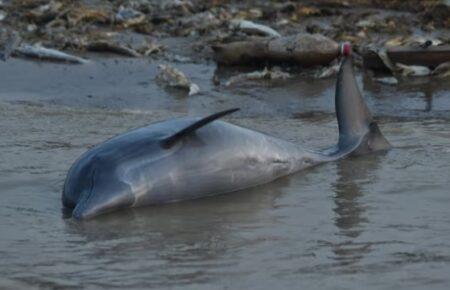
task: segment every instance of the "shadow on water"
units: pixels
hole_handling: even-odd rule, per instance
[[[360,200],[366,193],[363,186],[368,183],[373,183],[375,174],[383,157],[386,154],[376,154],[367,156],[340,160],[337,164],[337,179],[333,186],[335,194],[334,200],[335,206],[333,210],[335,213],[335,219],[334,223],[338,230],[338,235],[346,239],[345,242],[334,244],[332,250],[335,255],[334,259],[342,266],[354,264],[361,260],[367,254],[371,251],[371,244],[367,243],[361,243],[356,241],[365,229],[365,224],[369,221],[365,215],[366,207]]]

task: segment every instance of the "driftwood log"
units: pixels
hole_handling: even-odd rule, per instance
[[[326,65],[340,55],[340,47],[338,43],[325,36],[318,34],[301,34],[282,37],[268,38],[257,38],[250,40],[240,41],[216,45],[212,45],[215,55],[215,59],[217,63],[225,65],[242,65],[251,63],[266,62],[277,62],[290,63],[303,66]]]
[[[407,65],[419,65],[433,68],[442,63],[450,61],[450,46],[446,45],[442,46],[431,46],[426,48],[416,47],[396,47],[387,49],[387,54],[390,60],[395,63],[399,63]],[[363,51],[363,57],[364,67],[375,70],[387,70],[387,68],[377,53],[371,50]]]

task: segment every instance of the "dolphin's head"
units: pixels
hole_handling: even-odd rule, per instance
[[[95,152],[89,152],[76,161],[69,171],[64,185],[63,196],[63,205],[73,209],[72,216],[76,219],[88,219],[95,216],[121,208],[128,207],[134,203],[134,197],[128,184],[122,179],[119,168],[117,156],[113,154],[102,154]]]

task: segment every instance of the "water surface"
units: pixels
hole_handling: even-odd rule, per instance
[[[450,282],[450,129],[449,123],[450,97],[448,84],[427,79],[415,84],[393,87],[372,83],[368,76],[359,77],[372,110],[379,117],[381,129],[395,147],[388,153],[346,159],[307,170],[254,189],[216,197],[169,205],[127,210],[82,223],[62,218],[61,189],[68,168],[82,152],[113,135],[163,119],[191,114],[200,115],[238,105],[244,110],[227,119],[233,123],[252,128],[312,147],[324,147],[336,141],[336,124],[333,114],[333,80],[298,79],[280,84],[263,83],[235,88],[215,87],[211,80],[216,68],[211,65],[181,64],[203,90],[202,95],[186,98],[176,92],[161,89],[153,82],[156,64],[150,62],[106,59],[85,67],[16,61],[0,64],[0,260],[0,288],[68,288],[246,289],[447,289]]]

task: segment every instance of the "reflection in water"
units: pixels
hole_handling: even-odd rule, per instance
[[[364,215],[366,206],[360,202],[359,198],[364,195],[363,186],[366,183],[372,183],[371,177],[378,167],[382,155],[376,154],[357,158],[353,158],[341,160],[337,164],[337,180],[334,186],[335,196],[334,200],[335,204],[334,212],[336,213],[335,224],[339,230],[338,235],[347,239],[344,243],[333,244],[333,251],[336,255],[335,259],[342,265],[354,264],[370,251],[370,244],[354,242],[361,234],[364,230],[364,225],[368,220]]]
[[[289,186],[289,178],[283,178],[273,183],[244,191],[191,201],[119,211],[85,222],[76,222],[70,219],[66,220],[66,231],[83,239],[80,245],[83,249],[88,245],[90,249],[85,258],[102,261],[111,257],[115,259],[106,267],[112,272],[118,269],[117,274],[124,275],[124,270],[131,277],[144,273],[153,273],[152,286],[182,285],[188,283],[208,283],[217,280],[221,269],[234,267],[237,260],[230,258],[237,254],[233,251],[238,248],[240,231],[255,227],[263,227],[272,222],[264,213],[275,205],[275,201]],[[125,270],[119,264],[132,264],[140,269],[136,272]]]
[[[383,84],[375,81],[375,77],[385,77],[385,74],[380,75],[367,72],[363,74],[363,80],[364,91],[369,91],[374,99],[382,99],[383,104],[374,101],[374,105],[379,108],[383,107],[383,114],[389,112],[388,115],[396,116],[403,115],[409,111],[414,117],[418,117],[418,111],[425,113],[422,115],[436,117],[439,112],[446,112],[441,116],[448,117],[449,102],[442,102],[444,95],[448,95],[448,82],[444,81],[440,78],[434,77],[398,77],[399,83],[395,86]],[[439,106],[435,103],[439,101]]]
[[[424,92],[424,96],[426,105],[425,107],[425,111],[428,112],[432,111],[433,107],[433,90],[432,86],[428,84],[429,85],[425,86],[423,92]]]

